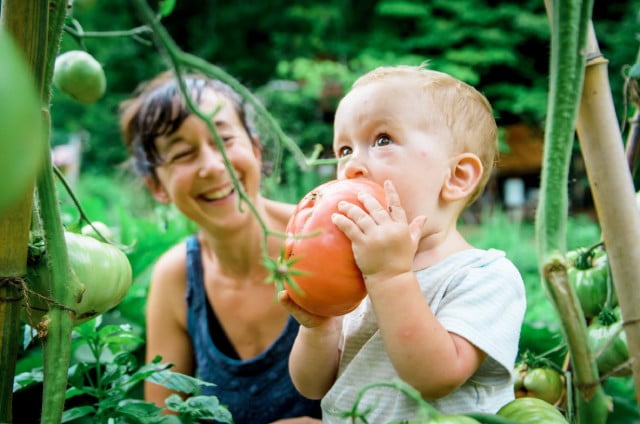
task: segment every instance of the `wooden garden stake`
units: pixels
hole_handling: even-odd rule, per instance
[[[2,24],[7,27],[22,50],[34,74],[36,86],[39,90],[43,111],[42,115],[47,133],[46,144],[41,147],[46,150],[44,165],[37,180],[37,190],[52,279],[52,295],[56,305],[71,304],[70,300],[78,293],[79,284],[72,274],[69,265],[55,187],[48,142],[50,127],[49,105],[54,64],[59,48],[67,7],[67,0],[3,0],[2,5]],[[72,312],[63,307],[53,306],[47,316],[48,323],[44,340],[44,389],[41,422],[58,424],[61,420],[67,383],[67,372],[70,359],[71,333],[73,322]],[[1,219],[0,229],[4,246],[22,253],[14,255],[11,272],[23,275],[26,268],[28,237],[33,199],[32,190],[25,194],[25,200],[12,214]],[[12,319],[10,323],[0,322],[2,329],[12,331],[16,341],[18,328],[16,311],[4,317]],[[11,403],[11,396],[4,396],[4,381],[3,388],[1,421],[12,421],[10,406],[6,409],[5,402]],[[15,371],[15,360],[18,345],[12,344],[13,361],[8,361],[11,371]],[[14,225],[15,229],[5,240],[4,230],[7,225]]]
[[[626,160],[621,133],[616,115],[608,78],[607,65],[608,61],[602,57],[592,25],[591,24],[586,51],[588,59],[584,84],[577,123],[577,131],[595,206],[610,264],[618,300],[622,314],[629,348],[636,391],[636,401],[640,404],[640,307],[640,281],[638,277],[638,266],[640,259],[640,214],[636,205],[633,182]]]

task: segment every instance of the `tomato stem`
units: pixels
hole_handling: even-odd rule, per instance
[[[414,400],[418,405],[418,415],[421,422],[427,422],[431,419],[443,415],[427,402],[422,397],[418,391],[408,384],[400,380],[395,380],[388,382],[383,382],[371,383],[364,386],[358,391],[351,410],[340,413],[341,418],[351,418],[355,424],[357,418],[364,423],[368,423],[366,416],[371,412],[372,408],[368,408],[363,411],[359,411],[360,403],[367,391],[379,387],[388,387],[399,391],[408,397]]]

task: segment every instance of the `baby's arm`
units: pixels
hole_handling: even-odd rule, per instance
[[[337,374],[340,352],[338,346],[341,332],[342,318],[323,318],[308,313],[293,302],[285,291],[279,293],[279,301],[301,324],[289,358],[289,370],[293,382],[297,390],[304,396],[311,399],[320,399],[326,394],[333,384]]]
[[[369,294],[387,352],[399,376],[405,381],[421,392],[424,397],[434,399],[446,396],[466,381],[477,369],[487,355],[462,337],[446,330],[435,317],[425,300],[414,274],[411,272],[381,281],[371,279],[367,283]]]

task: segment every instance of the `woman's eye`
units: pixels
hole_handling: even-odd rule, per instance
[[[192,156],[194,151],[192,150],[186,150],[182,151],[176,152],[170,155],[169,156],[169,161],[170,163],[179,162],[183,162],[187,160]]]
[[[353,152],[352,148],[348,146],[341,146],[337,151],[337,157],[340,158],[349,155]]]
[[[380,135],[382,136],[377,137],[375,141],[374,142],[374,146],[378,147],[385,146],[386,146],[392,143],[392,141],[390,137],[385,135]]]

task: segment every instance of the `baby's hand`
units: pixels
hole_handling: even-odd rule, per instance
[[[332,218],[335,225],[339,227],[351,241],[355,260],[362,273],[366,283],[370,281],[392,278],[397,275],[412,271],[414,257],[416,253],[420,238],[424,235],[423,231],[426,217],[422,216],[414,218],[412,222],[408,224],[405,212],[401,205],[398,194],[390,181],[386,181],[384,185],[388,207],[386,210],[372,195],[360,193],[359,198],[365,209],[347,202],[339,203],[339,209],[342,214],[334,214]]]
[[[283,290],[278,293],[278,300],[281,305],[287,309],[292,316],[297,320],[300,325],[309,328],[319,327],[330,319],[330,317],[319,316],[311,313],[301,307],[293,301],[286,290]]]

